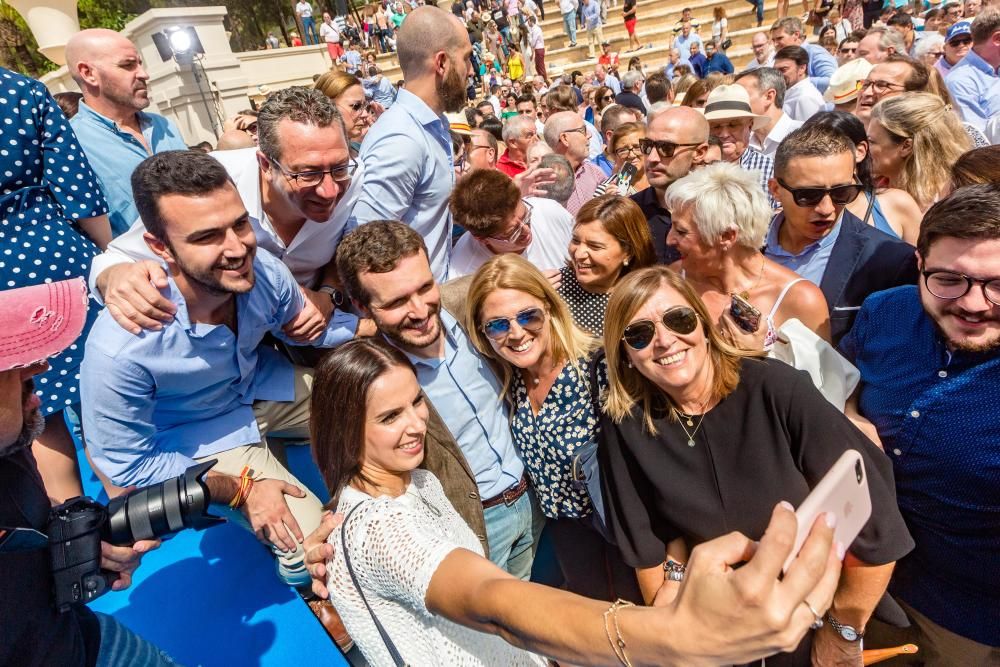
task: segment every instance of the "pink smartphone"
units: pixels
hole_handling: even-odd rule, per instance
[[[783,567],[786,571],[804,543],[817,517],[823,513],[833,513],[837,518],[834,540],[844,545],[848,549],[869,519],[872,509],[865,467],[860,453],[855,450],[847,450],[814,488],[795,512],[798,524],[797,536],[792,550]]]

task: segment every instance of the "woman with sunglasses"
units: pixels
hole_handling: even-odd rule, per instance
[[[646,137],[646,128],[645,123],[632,122],[621,125],[613,132],[609,144],[610,152],[615,158],[611,176],[596,188],[594,196],[598,197],[607,194],[618,194],[624,196],[630,196],[649,187],[645,172],[645,162],[640,146],[640,141]],[[621,173],[626,165],[630,165],[631,175],[626,181]]]
[[[316,80],[314,87],[332,100],[343,118],[351,148],[352,156],[357,157],[361,142],[372,124],[372,117],[370,111],[370,106],[365,94],[362,82],[356,76],[334,69],[323,74]]]
[[[567,305],[577,326],[597,336],[603,333],[606,308],[611,292],[622,277],[632,271],[650,266],[656,262],[656,255],[648,223],[639,206],[629,198],[615,195],[592,198],[578,211],[569,246],[569,264],[560,270],[557,291]]]
[[[567,308],[544,275],[520,256],[503,255],[486,262],[476,273],[469,287],[466,328],[476,349],[499,366],[511,409],[511,432],[547,520],[547,526],[568,590],[595,599],[613,600],[620,597],[640,602],[634,571],[624,565],[613,546],[607,543],[594,522],[593,507],[585,486],[574,476],[574,458],[596,440],[596,416],[590,378],[590,356],[599,342],[576,326]]]
[[[627,275],[611,296],[604,336],[609,387],[604,399],[598,452],[608,524],[626,562],[635,568],[645,601],[667,602],[673,591],[670,575],[685,569],[670,542],[682,537],[689,548],[734,530],[753,536],[763,535],[772,504],[781,499],[798,506],[838,458],[850,448],[863,456],[873,508],[872,516],[853,544],[841,546],[849,552],[827,623],[812,636],[814,664],[861,664],[861,643],[845,641],[833,628],[834,622],[861,631],[884,592],[895,562],[914,545],[896,505],[891,464],[884,454],[815,389],[808,375],[783,363],[729,345],[716,330],[715,321],[693,287],[678,274],[660,265]],[[809,664],[809,639],[792,653],[766,658],[769,666]]]
[[[688,280],[705,304],[712,323],[730,344],[749,351],[768,351],[777,339],[777,331],[785,321],[796,318],[826,341],[830,340],[829,317],[826,300],[817,286],[764,256],[761,250],[772,215],[770,206],[756,176],[735,164],[719,162],[695,171],[672,184],[666,191],[665,202],[672,214],[672,224],[666,242],[682,256],[672,267]]]

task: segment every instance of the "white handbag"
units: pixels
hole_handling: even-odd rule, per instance
[[[780,360],[798,369],[808,372],[814,384],[831,404],[843,412],[847,400],[855,389],[860,379],[860,372],[832,346],[795,318],[785,321],[777,331],[777,339],[768,354],[769,357]]]

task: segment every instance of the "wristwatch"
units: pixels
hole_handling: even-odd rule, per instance
[[[864,637],[864,631],[860,632],[850,625],[843,624],[838,621],[831,615],[827,613],[826,620],[831,628],[835,631],[846,641],[852,642],[859,641]]]
[[[318,291],[327,294],[330,298],[334,306],[341,309],[345,300],[343,293],[335,287],[327,285],[322,285]]]

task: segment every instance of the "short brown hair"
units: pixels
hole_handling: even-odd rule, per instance
[[[856,148],[852,140],[845,134],[839,130],[830,126],[816,124],[802,127],[787,135],[777,148],[774,159],[774,175],[779,178],[787,177],[790,160],[801,157],[827,157],[849,152],[853,157]]]
[[[458,181],[452,194],[449,203],[454,222],[463,227],[470,233],[478,237],[487,237],[499,233],[516,210],[521,197],[520,190],[506,174],[494,169],[476,169]]]
[[[926,258],[930,246],[939,238],[946,237],[967,240],[1000,240],[1000,184],[992,183],[971,185],[957,189],[949,196],[930,207],[922,221],[917,242],[917,250],[922,258]]]
[[[991,6],[983,9],[974,19],[971,26],[971,36],[975,45],[980,45],[987,41],[993,33],[1000,29],[1000,9]]]
[[[923,62],[902,54],[893,53],[886,57],[884,63],[903,63],[909,66],[910,70],[904,82],[904,88],[906,92],[923,91],[927,89],[930,75],[927,67]]]
[[[953,190],[969,185],[987,183],[1000,183],[1000,145],[993,145],[968,151],[962,154],[951,168]]]
[[[653,265],[657,261],[652,237],[647,220],[640,207],[630,198],[613,195],[604,196],[592,198],[581,207],[576,216],[576,226],[599,222],[607,233],[616,239],[626,252],[631,256],[629,265],[622,268],[621,275]]]
[[[427,250],[423,238],[409,226],[395,221],[373,221],[360,226],[345,235],[337,249],[335,257],[338,274],[349,296],[359,303],[367,307],[370,302],[370,295],[363,289],[359,277],[361,273],[388,273],[397,267],[401,259],[422,252],[427,256]]]
[[[571,111],[575,112],[579,109],[575,91],[569,85],[559,85],[549,90],[544,97],[545,103],[548,108],[550,113],[555,113],[561,111]]]

